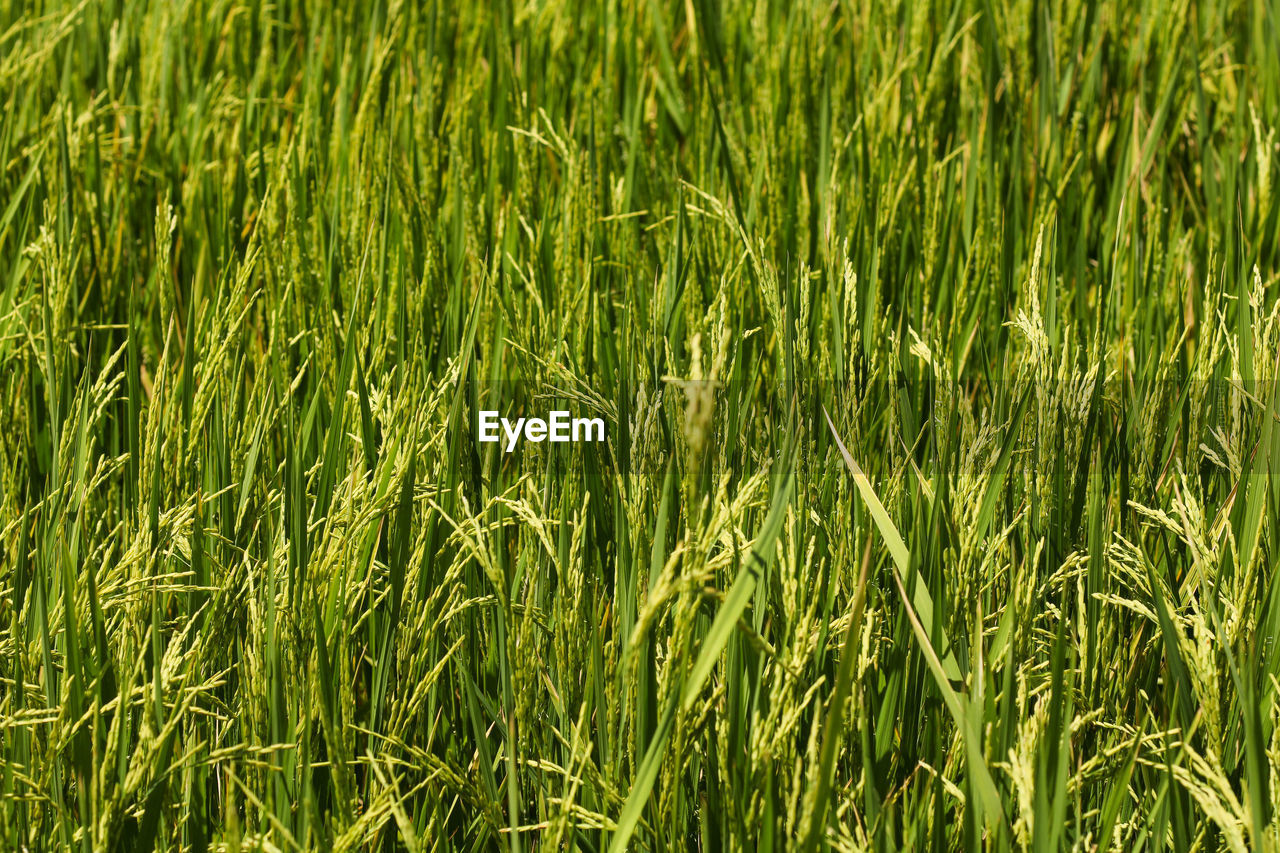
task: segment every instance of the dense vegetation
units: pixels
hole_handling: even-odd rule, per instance
[[[1272,2],[628,0],[505,3],[249,0],[0,0],[0,850],[361,850],[1276,849],[1280,836],[1280,491],[1277,134],[1280,117],[1280,9]],[[555,407],[607,421],[604,444],[478,444],[477,412],[540,415]]]

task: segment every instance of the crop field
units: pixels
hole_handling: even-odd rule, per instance
[[[1273,0],[567,0],[0,0],[0,851],[979,851],[1280,851],[1280,4]]]

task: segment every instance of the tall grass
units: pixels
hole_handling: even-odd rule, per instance
[[[616,0],[515,3],[0,1],[0,850],[672,850],[1275,849],[1280,845],[1280,486],[1277,123],[1280,119],[1280,9],[1271,0],[1119,3]],[[556,407],[607,420],[605,444],[499,446],[474,440],[480,409],[539,415]]]

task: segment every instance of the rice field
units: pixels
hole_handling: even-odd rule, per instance
[[[0,851],[677,851],[1280,851],[1280,203],[1280,6],[1273,0],[822,0],[390,0],[0,0]]]

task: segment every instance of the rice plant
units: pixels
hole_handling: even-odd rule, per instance
[[[0,0],[0,851],[563,850],[1280,850],[1280,205],[1273,184],[1280,121],[1280,6],[1273,0],[952,0],[563,0],[480,3],[390,0]],[[557,413],[602,432],[602,441],[553,441]]]

